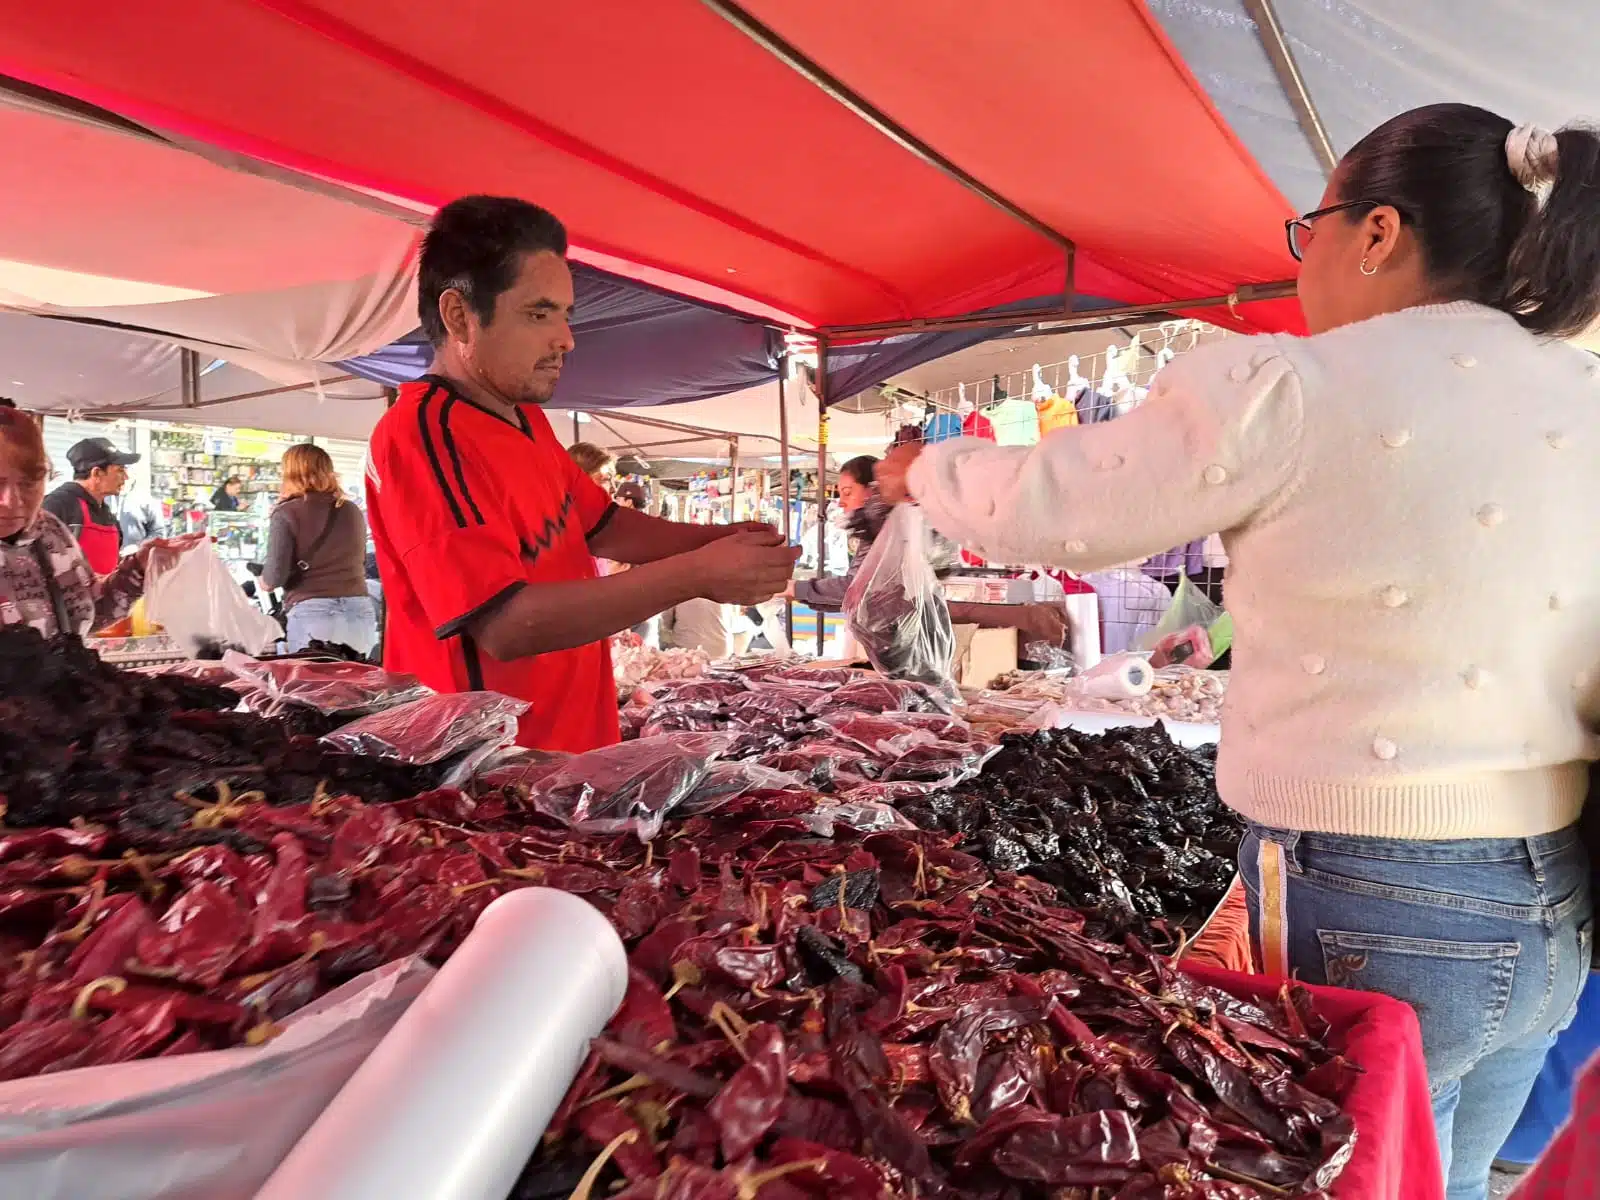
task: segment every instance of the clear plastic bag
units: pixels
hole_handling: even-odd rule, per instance
[[[799,776],[748,762],[717,762],[710,767],[701,783],[675,810],[674,815],[682,817],[712,812],[740,796],[755,792],[811,791]]]
[[[573,755],[558,752],[537,750],[513,745],[494,752],[478,764],[472,779],[472,790],[479,793],[504,787],[511,787],[530,790],[569,761]]]
[[[839,713],[822,717],[820,723],[837,737],[859,746],[882,760],[889,761],[897,759],[915,746],[935,744],[939,739],[935,733],[898,720],[890,716],[865,713]]]
[[[577,755],[530,789],[529,800],[538,811],[580,830],[599,833],[632,832],[643,842],[658,836],[667,817],[702,785],[713,763],[730,744],[727,737],[713,733],[644,738]]]
[[[919,683],[868,676],[863,676],[832,693],[822,711],[864,711],[878,713],[905,712],[948,711],[950,706],[948,698],[936,689]]]
[[[863,833],[874,833],[898,829],[913,830],[918,828],[890,804],[872,800],[846,800],[822,806],[800,816],[810,830],[819,837],[834,837],[839,825]]]
[[[959,744],[937,742],[912,746],[890,764],[883,777],[885,783],[905,782],[933,784],[941,788],[952,787],[978,774],[984,765],[998,750],[997,746],[971,743]]]
[[[952,697],[959,694],[953,671],[955,638],[947,604],[932,565],[929,534],[921,510],[903,503],[894,508],[861,565],[842,603],[850,631],[876,669],[888,676],[930,684]]]
[[[1159,623],[1143,640],[1144,647],[1153,651],[1152,662],[1155,666],[1182,664],[1197,668],[1207,667],[1216,658],[1207,630],[1223,616],[1223,609],[1211,601],[1185,576],[1179,582],[1170,605]]]
[[[431,765],[480,748],[486,755],[510,745],[516,739],[519,717],[529,709],[529,703],[492,692],[467,692],[432,696],[364,717],[322,738],[322,743],[336,750],[387,759],[414,765]],[[475,757],[470,766],[478,766],[483,757]]]
[[[250,654],[263,653],[284,636],[280,624],[254,604],[231,575],[210,541],[202,541],[175,554],[163,552],[152,553],[146,575],[145,610],[149,620],[163,627],[168,635],[188,653],[197,654],[213,645],[235,648]]]
[[[1077,670],[1077,658],[1068,650],[1039,641],[1026,644],[1020,657],[1024,661],[1034,665],[1036,669],[1056,672],[1071,673]]]
[[[785,667],[766,676],[766,681],[772,683],[782,682],[830,690],[855,682],[864,677],[862,673],[850,667],[797,665]]]
[[[261,660],[230,652],[222,661],[239,678],[257,684],[273,698],[332,714],[357,715],[375,713],[426,698],[435,694],[414,676],[392,673],[374,665],[349,662],[321,662],[296,659]]]

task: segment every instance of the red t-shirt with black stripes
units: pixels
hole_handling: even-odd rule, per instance
[[[520,745],[577,753],[619,741],[617,701],[607,641],[504,663],[479,650],[466,630],[472,619],[525,585],[595,578],[588,540],[615,511],[609,496],[580,470],[557,440],[542,410],[524,408],[515,424],[475,404],[441,377],[429,376],[405,386],[372,433],[367,480],[368,514],[386,601],[385,666],[417,677],[439,692],[494,690],[531,703],[520,724]]]

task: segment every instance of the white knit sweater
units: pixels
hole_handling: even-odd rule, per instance
[[[1538,341],[1503,313],[1467,303],[1410,309],[1306,339],[1278,336],[1227,339],[1181,357],[1160,374],[1145,405],[1115,422],[1058,431],[1030,449],[963,440],[929,448],[911,471],[910,488],[936,528],[994,560],[1091,570],[1143,556],[1221,530],[1230,559],[1225,595],[1236,625],[1234,668],[1225,710],[1218,784],[1227,803],[1261,824],[1294,829],[1411,839],[1535,836],[1573,823],[1585,798],[1587,762],[1600,754],[1600,361],[1568,345]]]

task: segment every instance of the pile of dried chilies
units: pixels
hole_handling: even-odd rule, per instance
[[[1135,938],[1100,941],[1047,881],[993,870],[942,833],[907,831],[813,837],[814,793],[804,788],[747,791],[674,822],[649,845],[629,832],[580,834],[537,810],[519,787],[468,796],[374,761],[331,754],[259,717],[223,712],[234,696],[201,684],[112,672],[72,643],[49,645],[22,631],[0,631],[0,786],[9,809],[0,836],[0,1079],[265,1040],[283,1017],[361,972],[408,953],[443,961],[498,894],[537,883],[582,894],[607,914],[630,948],[631,984],[623,1009],[599,1041],[518,1188],[523,1199],[562,1195],[738,1200],[901,1195],[1064,1200],[1221,1200],[1308,1193],[1328,1185],[1349,1157],[1355,1131],[1338,1106],[1355,1070],[1325,1045],[1327,1031],[1300,990],[1258,1007],[1179,975]],[[890,764],[929,746],[960,747],[960,732],[937,713],[875,725],[871,706],[894,699],[844,678],[822,680],[805,721],[826,723],[829,739]]]
[[[1004,735],[1000,750],[977,777],[934,795],[903,801],[900,811],[922,828],[961,834],[963,847],[998,871],[1024,872],[1054,884],[1063,903],[1095,914],[1094,932],[1107,937],[1160,921],[1191,933],[1202,924],[1230,886],[1243,827],[1239,817],[1219,801],[1215,784],[1215,747],[1188,750],[1177,746],[1160,725],[1089,734],[1060,730]]]
[[[1047,884],[988,871],[935,834],[892,832],[844,843],[811,841],[771,797],[698,821],[664,855],[631,870],[622,889],[592,895],[630,945],[631,985],[622,1010],[596,1045],[515,1195],[519,1200],[607,1196],[685,1200],[800,1200],[804,1197],[952,1196],[1007,1200],[1227,1200],[1309,1193],[1328,1186],[1352,1153],[1355,1128],[1338,1106],[1355,1070],[1322,1042],[1327,1030],[1296,986],[1263,1008],[1193,982],[1132,939],[1115,946],[1086,937],[1081,914],[1058,907]]]

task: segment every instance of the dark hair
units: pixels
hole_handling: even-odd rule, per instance
[[[840,476],[848,476],[864,487],[872,487],[875,481],[875,469],[879,460],[875,456],[863,455],[852,459],[843,464],[839,469]]]
[[[1514,126],[1506,118],[1472,105],[1452,103],[1420,107],[1393,118],[1364,137],[1343,158],[1337,176],[1341,200],[1372,200],[1396,207],[1417,233],[1427,276],[1453,300],[1470,300],[1508,313],[1532,333],[1567,338],[1585,330],[1600,316],[1600,136],[1588,128],[1567,127],[1555,134],[1559,160],[1553,185],[1544,208],[1512,172],[1505,143]]]
[[[565,256],[567,252],[567,233],[561,222],[547,210],[520,199],[477,195],[455,200],[437,212],[422,243],[419,267],[418,315],[425,336],[435,347],[443,344],[447,336],[439,310],[439,299],[446,290],[456,290],[486,326],[492,319],[496,299],[514,283],[525,255],[546,251]]]

